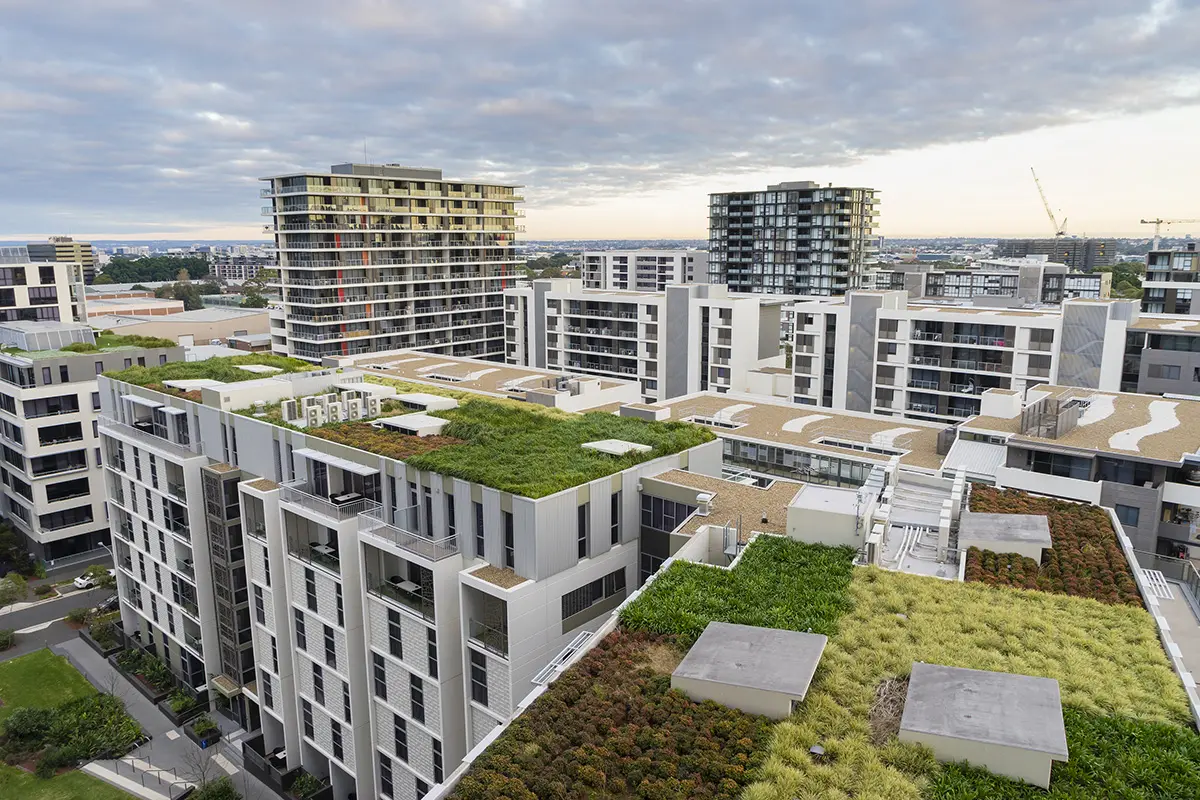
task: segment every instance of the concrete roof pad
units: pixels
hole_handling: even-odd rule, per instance
[[[768,691],[802,699],[806,694],[828,639],[823,635],[719,622],[710,622],[671,676]]]
[[[583,443],[580,447],[616,456],[621,456],[631,452],[649,452],[654,448],[650,446],[617,439],[606,439]]]
[[[1067,760],[1068,752],[1058,682],[1054,679],[928,664],[916,662],[913,667],[900,728],[904,731],[959,739],[1045,753],[1059,760]]]
[[[1022,542],[1041,545],[1047,548],[1053,546],[1047,517],[1043,515],[995,514],[964,511],[961,518],[959,534],[960,538],[973,541]]]

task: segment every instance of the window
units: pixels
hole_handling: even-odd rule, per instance
[[[425,723],[425,711],[424,700],[423,681],[418,675],[410,673],[410,689],[411,715],[417,722]]]
[[[398,659],[403,659],[402,634],[400,616],[399,612],[391,609],[388,609],[388,623],[389,653]]]
[[[436,631],[431,628],[427,628],[427,643],[428,671],[431,677],[438,678],[438,657],[437,638]]]
[[[65,383],[70,383],[69,370],[67,365],[60,365],[59,372],[60,382]]]
[[[589,554],[590,503],[585,503],[577,507],[577,555],[579,559],[587,558]]]
[[[94,364],[95,372],[96,376],[102,374],[104,370],[104,365],[102,361],[97,361]]]
[[[311,739],[315,738],[315,730],[313,720],[313,712],[311,704],[306,699],[301,700],[302,705],[303,725],[304,734],[307,738]]]
[[[343,760],[344,756],[342,732],[341,725],[336,720],[331,720],[330,724],[333,754],[336,759]]]
[[[314,570],[310,568],[305,568],[306,603],[309,610],[316,612],[318,609]]]
[[[455,505],[453,495],[446,495],[446,502],[447,536],[453,538],[456,536],[455,514]]]
[[[475,523],[474,531],[475,539],[475,556],[482,559],[486,558],[485,553],[484,522],[484,511],[483,504],[475,501],[473,504]]]
[[[433,761],[434,779],[435,783],[441,783],[444,778],[444,766],[441,741],[435,738],[432,742]]]
[[[313,693],[316,700],[320,705],[325,706],[325,700],[323,670],[318,664],[312,662]]]
[[[402,717],[398,715],[394,715],[394,751],[397,757],[401,760],[407,762],[409,757],[408,744],[407,721]]]
[[[261,550],[263,558],[263,567],[264,581],[269,589],[271,586],[271,573],[270,569],[269,552],[265,547]]]
[[[92,410],[100,410],[101,406],[100,397],[100,392],[93,392],[91,397],[92,399]]]
[[[1039,451],[1028,451],[1027,463],[1031,471],[1048,474],[1080,480],[1090,480],[1092,463],[1091,459]]]
[[[270,637],[271,643],[272,671],[276,674],[279,674],[279,667],[278,654],[277,641],[276,637],[272,636]]]
[[[513,516],[511,512],[503,512],[504,518],[504,566],[515,570],[515,534]]]
[[[484,706],[488,706],[488,683],[486,657],[478,651],[470,649],[470,668],[471,694],[472,700]]]
[[[621,492],[617,491],[611,495],[610,504],[610,544],[615,546],[620,543],[621,534],[620,530],[621,524]]]
[[[351,713],[350,692],[348,682],[343,682],[342,685],[343,711],[343,718],[347,724],[351,724]]]
[[[127,358],[123,360],[123,369],[127,369],[131,368],[132,364],[132,359]]]
[[[272,685],[269,677],[264,670],[260,675],[259,681],[261,688],[261,692],[265,708],[273,708],[273,702]]]
[[[335,584],[336,594],[336,609],[338,626],[345,626],[343,595],[341,583]]]
[[[1116,504],[1114,508],[1116,514],[1120,522],[1124,525],[1137,528],[1141,511],[1138,507]]]
[[[158,358],[159,358],[159,362],[158,362],[160,366],[167,364],[167,354],[160,354]]]
[[[1179,380],[1180,376],[1180,367],[1176,365],[1156,364],[1151,364],[1148,368],[1148,377],[1169,380]]]
[[[53,381],[52,380],[52,371],[50,367],[42,367],[42,385],[51,385]]]
[[[420,778],[415,778],[415,791],[418,798],[425,797],[423,796],[429,792],[429,785]]]
[[[625,570],[622,568],[563,595],[561,599],[563,621],[586,610],[593,605],[613,596],[624,594],[626,587]]]
[[[380,772],[381,794],[385,797],[390,798],[394,798],[394,789],[392,768],[390,760],[385,756],[380,756]]]
[[[143,357],[138,357],[137,360],[138,366],[144,367],[146,365],[145,362],[145,358]]]
[[[261,586],[255,585],[254,590],[255,615],[257,623],[265,625],[265,606]]]
[[[386,670],[383,658],[379,653],[372,653],[373,669],[373,683],[375,696],[387,701],[387,691]]]
[[[336,669],[337,665],[334,631],[332,626],[324,625],[324,642],[325,660],[327,665]]]
[[[305,624],[304,614],[300,609],[294,609],[297,647],[300,651],[307,651],[307,646]]]

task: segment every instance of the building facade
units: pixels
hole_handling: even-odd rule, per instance
[[[117,371],[134,366],[152,366],[184,359],[183,348],[106,347],[81,354],[60,349],[77,343],[96,344],[91,329],[73,323],[0,323],[0,342],[6,349],[0,356],[0,442],[4,458],[0,480],[5,516],[26,538],[30,552],[47,561],[109,545],[109,524],[104,504],[104,479],[97,421],[99,408],[97,377],[103,371]]]
[[[534,280],[531,287],[505,291],[506,361],[511,364],[579,373],[618,380],[638,381],[645,403],[699,391],[747,391],[752,381],[772,381],[770,370],[776,370],[786,384],[785,358],[780,353],[780,325],[784,300],[730,294],[726,286],[701,284],[668,286],[664,292],[628,292],[589,290],[577,279]]]
[[[582,285],[589,289],[645,291],[664,291],[668,284],[706,283],[709,275],[708,252],[700,250],[643,250],[586,251],[580,256]]]
[[[212,260],[211,275],[220,280],[242,282],[256,277],[261,269],[276,269],[276,257],[272,256],[229,255],[216,255]]]
[[[898,264],[885,269],[871,270],[865,279],[863,288],[881,291],[904,290],[914,299],[970,299],[979,297],[1008,298],[1031,304],[1056,304],[1070,298],[1107,299],[1111,292],[1111,274],[1071,272],[1066,265],[1049,262],[1045,256],[1029,256],[1020,259],[1012,258],[983,259],[976,265],[959,269],[939,269],[925,263]]]
[[[67,236],[50,237],[47,243],[29,243],[28,248],[30,258],[35,261],[53,262],[78,264],[82,269],[82,279],[88,286],[94,282],[97,263],[95,248],[88,242],[78,242]]]
[[[1200,314],[1200,304],[1192,305],[1193,285],[1200,274],[1200,254],[1195,243],[1188,243],[1183,249],[1175,250],[1152,251],[1146,255],[1146,273],[1143,283],[1142,310],[1146,312],[1187,315]]]
[[[709,260],[710,282],[729,285],[730,291],[824,296],[839,295],[860,287],[865,267],[875,256],[873,229],[877,215],[877,190],[859,187],[822,187],[813,182],[789,182],[768,186],[766,191],[735,192],[711,194],[709,208]]]
[[[679,468],[720,476],[721,445],[715,440],[537,498],[414,468],[381,452],[359,449],[274,423],[253,412],[257,402],[297,402],[304,412],[377,415],[380,396],[418,410],[456,401],[437,393],[440,386],[576,409],[638,399],[635,387],[410,352],[340,361],[338,367],[230,383],[202,382],[200,402],[181,396],[187,382],[158,391],[112,378],[101,379],[101,422],[124,630],[164,658],[181,681],[207,685],[223,711],[251,732],[245,747],[248,769],[275,776],[297,767],[329,782],[334,795],[415,800],[452,771],[468,751],[511,714],[543,669],[632,591],[639,577],[642,500],[639,478]],[[367,376],[428,384],[427,394],[397,394]],[[417,437],[394,433],[397,444]]]
[[[1055,262],[1066,264],[1071,270],[1089,272],[1103,266],[1112,266],[1117,255],[1117,242],[1113,239],[1062,237],[1044,239],[999,239],[995,253],[996,257],[1009,258],[1024,258],[1031,255],[1043,255]]]
[[[383,165],[341,164],[324,173],[299,173],[269,177],[261,195],[272,201],[261,213],[274,219],[265,231],[275,236],[290,354],[307,360],[408,348],[451,355],[503,359],[503,291],[520,262],[513,250],[519,227],[516,186],[477,181],[444,180],[440,170]]]
[[[72,322],[86,319],[87,310],[81,265],[74,262],[42,261],[32,260],[26,246],[0,247],[0,322],[60,322]]]

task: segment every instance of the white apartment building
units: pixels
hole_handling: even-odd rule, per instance
[[[586,251],[581,256],[581,277],[584,288],[593,289],[663,292],[669,284],[708,283],[708,252],[701,250],[669,250],[639,249],[634,250]]]
[[[891,265],[870,271],[864,278],[863,288],[881,291],[904,290],[914,299],[936,299],[1010,298],[1018,302],[1034,304],[1056,304],[1070,298],[1105,299],[1110,296],[1112,273],[1071,272],[1065,264],[1050,262],[1045,255],[1020,258],[989,258],[959,269],[935,268],[925,261]]]
[[[1158,250],[1148,253],[1145,260],[1146,270],[1143,286],[1142,310],[1147,312],[1189,315],[1200,314],[1200,304],[1193,304],[1193,288],[1200,273],[1200,254],[1195,243],[1188,242],[1183,248],[1175,250]]]
[[[910,304],[907,293],[863,291],[850,293],[843,301],[796,305],[793,402],[800,404],[950,422],[979,414],[981,393],[990,389],[1020,392],[1034,386],[1049,383],[1115,391],[1121,386],[1127,329],[1138,320],[1136,301],[1067,300],[1055,308],[1015,309],[957,305]]]
[[[0,446],[5,461],[0,466],[0,491],[3,495],[4,515],[27,539],[29,552],[47,561],[99,548],[110,541],[104,498],[102,461],[97,423],[99,404],[97,377],[101,372],[184,360],[183,347],[148,348],[109,345],[84,354],[60,349],[73,344],[95,345],[94,331],[82,324],[50,322],[0,322],[0,392]]]
[[[546,279],[533,281],[532,286],[505,291],[506,361],[513,364],[638,382],[645,403],[699,391],[761,391],[773,395],[776,381],[786,396],[788,375],[780,348],[781,314],[786,298],[731,294],[725,286],[701,284],[667,286],[664,292],[624,292],[586,289],[580,279]]]
[[[261,211],[274,220],[264,231],[275,235],[290,355],[310,360],[408,348],[445,354],[503,360],[503,292],[521,261],[514,253],[515,235],[520,231],[517,186],[470,180],[445,180],[440,170],[384,165],[340,164],[326,173],[308,172],[269,177],[261,194],[272,202]]]
[[[52,321],[73,322],[87,319],[83,267],[80,263],[50,260],[31,260],[27,246],[0,247],[0,322],[29,321]]]
[[[656,512],[639,491],[640,478],[676,469],[720,476],[722,446],[718,440],[657,455],[634,466],[535,497],[466,478],[417,469],[384,451],[419,447],[424,433],[436,433],[458,401],[440,393],[441,388],[577,411],[639,400],[636,385],[409,351],[329,361],[322,371],[273,372],[255,355],[233,362],[250,371],[241,383],[198,378],[151,389],[153,372],[130,384],[120,375],[101,379],[101,422],[124,630],[164,657],[182,681],[206,685],[219,706],[251,732],[244,746],[247,769],[274,786],[297,767],[327,781],[333,796],[415,800],[453,771],[466,753],[509,716],[540,674],[627,596],[639,580],[641,523]],[[375,440],[309,435],[305,427],[334,419],[369,420]],[[521,477],[527,453],[494,452],[488,466],[507,463]],[[639,449],[639,443],[610,439],[586,445],[605,454]],[[682,520],[693,510],[660,505],[656,513]]]

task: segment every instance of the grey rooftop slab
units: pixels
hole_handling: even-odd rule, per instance
[[[902,732],[922,733],[1041,752],[1065,761],[1068,754],[1058,681],[1053,679],[919,663],[914,663],[900,728]]]
[[[709,624],[673,673],[673,677],[707,681],[774,692],[801,699],[805,696],[826,645],[827,637],[823,635],[719,622],[714,621]]]
[[[1047,517],[1042,515],[1000,514],[977,513],[967,511],[963,513],[960,525],[960,538],[1001,542],[1024,542],[1051,547],[1051,536]]]

